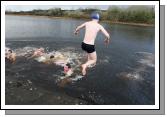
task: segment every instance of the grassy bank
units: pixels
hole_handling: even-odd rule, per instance
[[[85,19],[90,19],[90,14],[93,12],[97,12],[101,15],[100,16],[101,21],[108,21],[114,23],[128,24],[137,25],[137,24],[142,25],[154,25],[155,23],[155,10],[153,6],[149,6],[133,5],[126,8],[121,8],[117,6],[111,6],[106,10],[97,9],[89,8],[84,9],[68,10],[63,10],[60,8],[53,8],[46,10],[36,9],[29,11],[8,11],[4,12],[7,14],[24,15],[43,16],[55,18],[66,18]]]
[[[22,16],[24,16],[37,17],[46,18],[61,19],[79,19],[86,20],[90,20],[90,18],[78,18],[68,17],[64,17],[50,16],[43,16],[35,15],[21,14],[17,14],[7,13],[6,15]],[[112,21],[108,20],[102,20],[99,22],[106,22],[112,24],[123,24],[127,25],[142,26],[154,26],[154,24],[142,23],[140,23],[126,22]]]

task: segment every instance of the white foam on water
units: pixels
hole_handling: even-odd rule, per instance
[[[102,63],[109,63],[110,57],[109,56],[105,56],[104,59],[100,59],[99,62]]]
[[[80,71],[80,66],[82,63],[82,61],[84,58],[85,57],[84,54],[79,52],[75,51],[75,48],[71,47],[67,47],[62,49],[49,52],[47,50],[47,53],[40,57],[32,58],[33,59],[34,59],[39,62],[44,62],[47,58],[47,61],[50,57],[50,55],[59,56],[63,56],[63,58],[66,58],[68,63],[72,66],[72,68],[75,73],[76,74],[72,74],[72,78],[71,76],[66,77],[68,76],[56,75],[57,80],[61,80],[65,79],[69,77],[72,81],[73,83],[73,81],[77,81],[83,78],[83,76],[78,74],[80,73],[79,69]],[[16,56],[22,56],[27,57],[28,55],[32,55],[35,50],[39,48],[32,47],[26,46],[28,47],[18,48],[13,51],[16,53]]]
[[[141,75],[139,74],[141,73],[135,72],[129,73],[125,72],[123,72],[117,75],[117,76],[124,79],[135,80],[142,80],[143,79]]]
[[[22,48],[19,48],[14,50],[14,51],[16,54],[16,56],[25,56],[25,57],[30,54],[33,54],[33,51],[37,49],[38,48],[32,47],[26,47]]]
[[[154,61],[146,59],[140,59],[138,62],[149,67],[155,67]]]
[[[149,52],[136,52],[136,54],[139,54],[147,56],[154,56],[154,54]]]
[[[62,76],[58,78],[62,80],[68,77],[65,76]]]
[[[77,75],[73,78],[70,79],[73,81],[77,81],[82,79],[84,77],[81,75]]]
[[[36,57],[35,60],[37,60],[39,62],[43,62],[43,59],[42,58],[47,58],[47,60],[51,60],[49,59],[51,55],[54,55],[56,59],[58,57],[59,59],[59,57],[63,59],[65,59],[65,60],[68,64],[69,62],[71,66],[77,68],[75,67],[79,67],[80,66],[82,62],[81,61],[83,58],[83,54],[78,52],[75,52],[74,49],[76,48],[69,47],[65,48],[62,49],[49,52],[46,53],[43,57]],[[33,51],[38,48],[25,48],[17,50],[18,57],[19,56],[25,56],[27,52],[33,50]]]
[[[140,79],[141,77],[139,73],[128,73],[127,76],[128,77],[132,79]]]
[[[70,65],[71,65],[74,72],[74,73],[69,76],[63,76],[61,75],[57,76],[57,80],[61,80],[60,81],[68,78],[71,79],[72,82],[75,82],[82,79],[83,77],[84,76],[77,74],[80,73],[80,66],[82,62],[83,58],[84,60],[84,55],[85,54],[74,51],[76,49],[72,47],[66,47],[68,48],[59,49],[61,50],[53,51],[48,53],[49,55],[62,56],[64,57],[62,58],[67,58],[68,63],[70,63]]]
[[[137,62],[148,67],[155,67],[155,55],[153,53],[145,52],[136,52],[136,55],[137,53],[140,57],[141,55],[141,57]]]
[[[35,60],[39,61],[37,62],[42,62],[46,61],[46,57],[42,56],[35,58]]]

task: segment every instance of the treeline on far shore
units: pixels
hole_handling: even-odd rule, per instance
[[[43,16],[60,17],[74,18],[81,19],[89,19],[92,12],[97,12],[100,14],[101,18],[101,20],[105,20],[113,22],[119,22],[136,23],[141,23],[150,24],[154,24],[155,18],[155,10],[153,6],[146,6],[134,5],[126,8],[122,8],[117,6],[112,6],[110,7],[106,10],[95,9],[91,8],[81,9],[81,8],[74,10],[63,10],[60,8],[52,8],[47,10],[35,9],[31,11],[12,11],[8,10],[4,13],[8,14],[25,15],[32,15]]]

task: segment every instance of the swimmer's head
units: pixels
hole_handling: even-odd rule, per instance
[[[100,15],[96,12],[93,12],[91,15],[91,19],[99,20],[100,19]]]
[[[71,65],[68,63],[65,65],[69,68],[71,68]]]
[[[64,72],[65,74],[69,74],[69,70],[71,70],[71,66],[68,62],[64,67]]]
[[[51,54],[50,59],[54,58],[53,54],[52,56]]]
[[[38,49],[42,52],[44,52],[44,48],[43,49],[42,47]]]
[[[12,53],[12,50],[9,49],[8,52]]]

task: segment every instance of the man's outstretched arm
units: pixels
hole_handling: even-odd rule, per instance
[[[74,34],[78,34],[79,30],[83,28],[84,26],[85,28],[86,23],[84,23],[82,24],[75,29]]]

